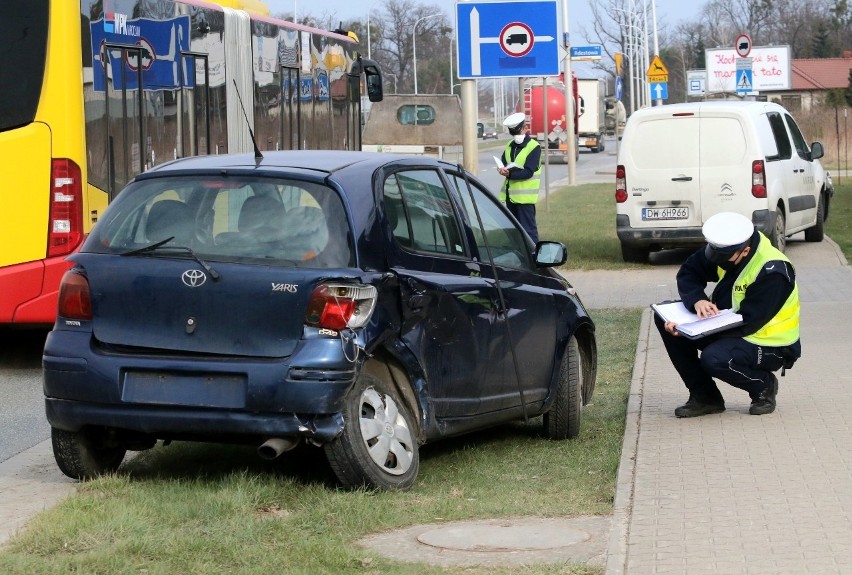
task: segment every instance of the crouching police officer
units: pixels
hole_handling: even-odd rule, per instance
[[[751,221],[740,214],[725,212],[710,217],[701,229],[708,244],[690,256],[678,271],[677,286],[682,302],[700,317],[715,316],[720,309],[730,308],[743,316],[743,324],[693,341],[682,336],[675,330],[676,324],[654,317],[671,361],[689,391],[689,400],[675,410],[676,417],[693,417],[725,411],[724,400],[713,377],[749,393],[751,400],[749,413],[755,415],[769,414],[775,410],[778,381],[773,372],[783,368],[789,368],[801,354],[799,335],[799,301],[794,269],[788,258],[773,246],[765,235],[755,229]],[[708,282],[718,282],[708,300],[705,291]]]
[[[534,242],[539,242],[536,219],[536,205],[541,184],[541,148],[537,141],[524,132],[525,116],[521,111],[508,116],[503,123],[513,137],[506,145],[503,155],[504,167],[498,168],[498,172],[506,178],[500,192],[499,198],[508,208]]]

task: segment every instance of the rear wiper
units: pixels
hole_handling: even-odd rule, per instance
[[[177,245],[171,246],[164,245],[174,239],[174,235],[165,239],[144,247],[120,254],[123,256],[133,256],[153,252],[161,248],[186,252],[208,272],[213,280],[216,281],[220,278],[220,274],[213,269],[209,264],[198,256],[190,247]]]

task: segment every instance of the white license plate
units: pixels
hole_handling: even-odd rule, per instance
[[[657,220],[673,220],[688,219],[689,215],[689,210],[685,207],[668,207],[664,208],[642,208],[642,221]]]

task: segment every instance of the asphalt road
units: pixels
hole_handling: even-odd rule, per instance
[[[50,433],[44,414],[41,372],[41,354],[46,334],[45,330],[20,331],[16,330],[0,330],[0,415],[0,463],[48,438]]]

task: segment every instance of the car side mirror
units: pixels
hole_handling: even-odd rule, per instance
[[[567,260],[567,249],[562,243],[553,241],[541,241],[536,244],[535,253],[535,261],[537,267],[553,267],[563,265]]]
[[[823,145],[819,142],[813,142],[811,146],[811,159],[813,160],[821,158],[824,156],[824,150]]]

